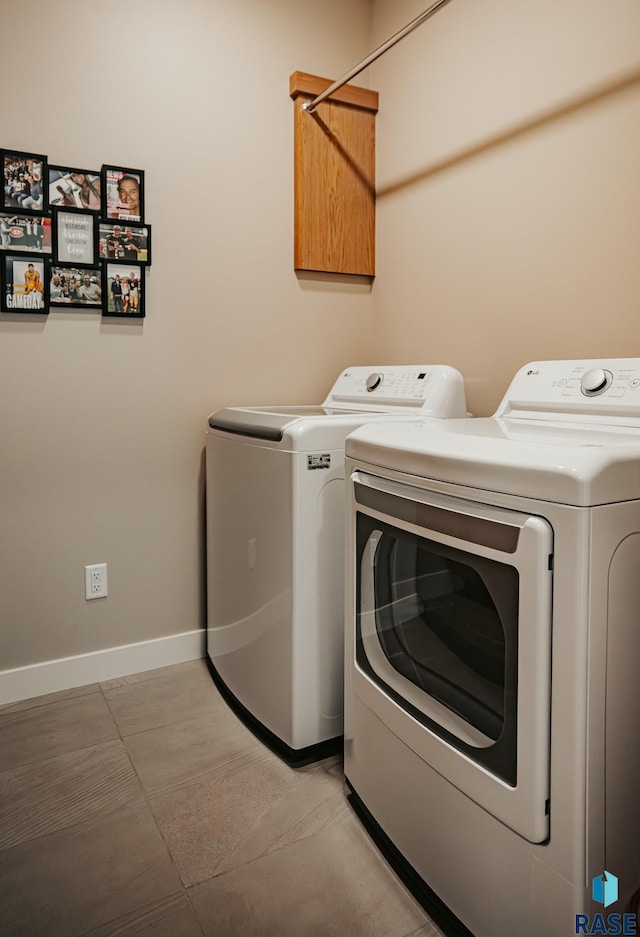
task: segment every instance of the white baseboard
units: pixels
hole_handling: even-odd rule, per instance
[[[204,657],[206,652],[205,648],[206,630],[200,629],[193,631],[129,645],[114,647],[81,655],[48,661],[13,669],[0,671],[0,704],[4,704],[133,674]]]

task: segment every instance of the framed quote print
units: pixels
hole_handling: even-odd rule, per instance
[[[95,259],[96,227],[96,215],[60,210],[55,213],[54,217],[56,232],[56,260],[60,262],[70,262],[82,264],[93,264]]]

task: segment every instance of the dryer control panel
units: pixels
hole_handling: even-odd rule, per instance
[[[348,405],[377,410],[413,408],[427,412],[446,397],[451,396],[450,416],[463,417],[467,416],[463,380],[459,371],[447,365],[390,365],[386,366],[365,367],[359,366],[348,368],[341,374],[324,402],[324,406]]]
[[[604,416],[620,416],[631,420],[640,419],[640,359],[634,358],[619,359],[601,359],[534,362],[524,366],[515,376],[495,416],[504,416],[520,412],[524,414],[535,412],[560,414],[564,412],[573,416],[580,413],[597,418]]]

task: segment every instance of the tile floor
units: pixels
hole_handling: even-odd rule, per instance
[[[203,660],[192,662],[0,707],[0,934],[4,937],[282,937],[435,937],[439,932],[381,856],[346,800],[340,757],[292,770],[268,749],[233,715],[215,687]]]

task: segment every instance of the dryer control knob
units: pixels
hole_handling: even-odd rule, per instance
[[[366,384],[366,389],[370,392],[376,389],[382,383],[383,379],[383,375],[379,373],[374,372],[367,377]]]
[[[612,375],[610,372],[600,368],[589,369],[582,377],[581,382],[581,389],[583,393],[588,396],[593,396],[602,393],[612,383]]]

